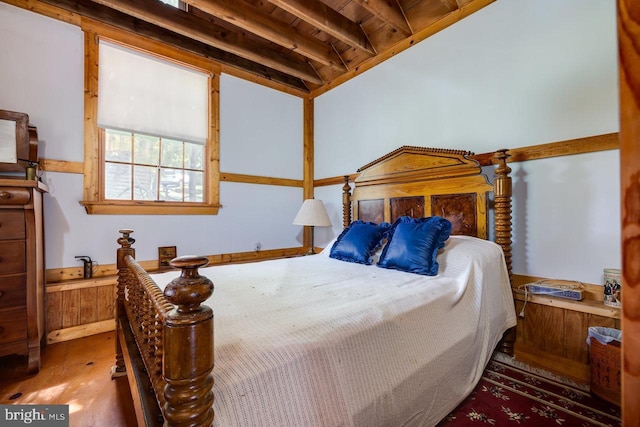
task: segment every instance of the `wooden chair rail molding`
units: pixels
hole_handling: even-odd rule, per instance
[[[601,135],[586,137],[517,148],[509,149],[510,158],[509,163],[528,161],[547,158],[557,157],[601,151],[619,149],[619,133],[615,132]],[[471,157],[478,161],[481,166],[487,166],[493,164],[493,153],[482,153]]]
[[[258,176],[229,173],[223,173],[220,174],[220,180],[223,181],[241,183],[271,185],[297,187],[303,187],[303,181],[301,180],[290,179]]]
[[[619,136],[617,132],[600,135],[531,146],[509,149],[510,158],[509,163],[556,157],[615,149],[619,149]],[[303,180],[237,174],[220,172],[220,181],[269,185],[276,185],[296,187],[303,187]],[[83,162],[76,162],[47,159],[40,159],[40,166],[42,171],[83,174]],[[343,176],[314,180],[314,187],[343,184]],[[470,156],[479,162],[482,167],[492,164],[493,153],[484,153]],[[350,182],[354,179],[357,174],[350,174]]]
[[[47,172],[57,172],[68,173],[83,174],[83,162],[76,162],[59,160],[45,159],[40,159],[39,162],[40,169]]]
[[[526,161],[593,152],[611,150],[619,148],[619,135],[617,132],[599,135],[538,145],[515,148],[509,148],[509,164]],[[344,176],[340,176],[314,180],[314,187],[343,184],[344,180]],[[473,155],[469,157],[478,161],[481,166],[488,166],[493,164],[493,160],[494,152]],[[348,175],[350,183],[354,180],[357,174]]]
[[[272,177],[267,177],[252,175],[229,173],[220,172],[220,181],[243,183],[299,187],[303,186],[303,180]],[[39,159],[39,167],[46,172],[72,173],[77,174],[83,174],[83,162],[76,162],[46,159]]]

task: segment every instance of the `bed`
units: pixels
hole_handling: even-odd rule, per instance
[[[140,425],[204,426],[433,426],[469,394],[477,383],[496,346],[511,353],[516,320],[510,283],[511,243],[511,191],[506,149],[495,153],[496,175],[492,186],[468,152],[404,146],[359,169],[352,192],[348,176],[343,187],[343,232],[318,255],[206,267],[207,257],[190,256],[173,259],[172,266],[183,270],[178,278],[175,271],[149,275],[134,260],[132,230],[121,230],[118,252],[118,278],[116,363],[112,376],[128,375],[138,419]],[[340,259],[340,247],[353,252],[348,237],[361,230],[377,229],[384,244],[369,245],[360,261]],[[428,230],[426,256],[421,256],[407,268],[405,248],[423,230]],[[489,206],[493,206],[494,241],[488,241]],[[215,312],[215,370],[213,318]]]

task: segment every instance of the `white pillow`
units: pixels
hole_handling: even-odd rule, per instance
[[[335,243],[337,239],[337,237],[336,237],[330,241],[324,248],[321,252],[316,255],[322,255],[328,257],[330,253],[331,249]]]

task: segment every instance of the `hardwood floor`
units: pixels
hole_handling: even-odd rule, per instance
[[[128,427],[137,425],[126,376],[112,381],[109,370],[114,363],[115,333],[111,332],[46,346],[42,351],[42,364],[40,372],[34,375],[26,374],[26,357],[18,356],[8,356],[0,359],[0,404],[69,404],[70,427]]]

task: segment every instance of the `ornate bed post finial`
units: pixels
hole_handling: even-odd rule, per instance
[[[124,260],[127,255],[135,258],[135,249],[131,246],[136,240],[130,237],[134,230],[128,229],[122,229],[118,232],[122,234],[117,241],[120,246],[117,250],[117,286],[115,310],[116,328],[116,335],[120,327],[119,319],[126,315],[124,306],[125,290],[128,278],[128,268]],[[111,374],[112,378],[115,378],[126,375],[126,371],[122,349],[120,340],[115,339],[116,351],[116,358],[115,365],[112,369]]]
[[[123,250],[125,250],[130,249],[132,245],[135,241],[136,240],[130,237],[130,234],[134,233],[133,232],[133,230],[129,229],[122,229],[118,231],[123,235],[118,239],[118,242],[121,246]]]
[[[165,361],[163,368],[166,384],[164,392],[165,401],[164,412],[167,426],[212,426],[214,415],[212,406],[214,398],[212,390],[213,378],[211,374],[214,364],[213,313],[210,307],[201,304],[213,293],[214,285],[208,278],[199,275],[198,268],[206,266],[208,262],[207,257],[193,256],[184,256],[173,259],[169,264],[173,267],[182,269],[181,275],[168,284],[164,292],[166,299],[177,307],[168,312],[164,327]]]
[[[344,228],[348,227],[351,222],[352,215],[351,208],[351,188],[349,184],[349,176],[345,175],[343,179],[344,183],[343,188],[343,201],[342,199],[343,207],[343,226]]]

